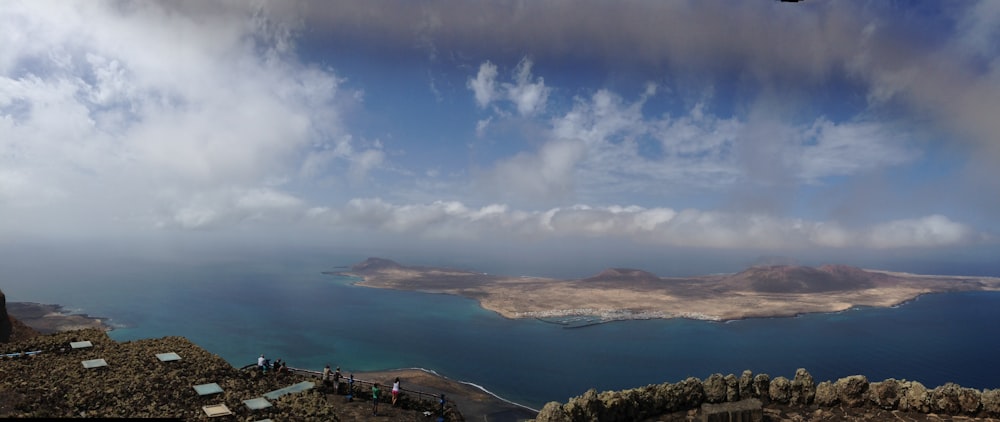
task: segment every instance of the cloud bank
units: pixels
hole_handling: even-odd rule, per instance
[[[549,237],[568,238],[588,237],[597,238],[622,238],[648,245],[745,249],[785,249],[819,247],[830,248],[859,248],[886,249],[904,247],[939,247],[981,241],[971,228],[940,215],[890,221],[869,227],[848,228],[835,224],[794,219],[781,219],[765,215],[748,215],[690,209],[655,208],[651,209],[635,206],[592,207],[583,205],[532,212],[514,210],[500,203],[473,209],[459,202],[439,201],[427,204],[396,205],[377,198],[351,200],[345,207],[337,209],[313,209],[309,216],[325,224],[358,229],[368,229],[429,238],[490,241]]]
[[[646,245],[724,249],[865,248],[876,250],[942,247],[992,242],[1000,200],[1000,174],[994,164],[1000,160],[1000,66],[995,1],[940,5],[934,14],[902,13],[893,5],[823,2],[788,5],[780,2],[502,1],[483,3],[442,0],[423,2],[80,2],[12,1],[0,10],[0,235],[6,240],[45,235],[251,231],[267,238],[287,227],[319,237],[332,233],[386,233],[408,239],[506,240],[610,238]],[[342,73],[305,49],[331,39],[362,45],[387,56],[422,54],[436,103],[449,105],[466,132],[440,127],[436,139],[456,155],[417,160],[428,146],[409,143],[416,135],[394,127],[370,137],[359,129],[364,119],[391,122],[427,117],[413,107],[398,116],[367,104],[365,89],[392,85],[373,72]],[[475,148],[500,152],[471,165],[459,155]],[[878,201],[858,201],[867,188]],[[839,214],[861,215],[856,222],[836,218]]]

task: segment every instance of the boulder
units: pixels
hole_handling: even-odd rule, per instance
[[[753,393],[753,397],[761,399],[762,403],[766,405],[769,403],[770,399],[769,391],[770,379],[769,375],[765,374],[758,374],[753,379],[752,387]]]
[[[861,375],[854,375],[848,377],[839,379],[835,383],[839,401],[844,405],[850,407],[860,407],[864,405],[867,400],[867,396],[869,385],[867,378]]]
[[[992,417],[996,417],[1000,416],[1000,389],[987,389],[982,392],[981,399],[982,410]]]
[[[937,412],[953,415],[966,414],[973,414],[979,411],[981,406],[980,399],[981,393],[977,390],[969,388],[965,388],[953,383],[948,383],[938,387],[930,392],[931,410]]]
[[[623,391],[612,391],[601,393],[598,397],[600,402],[600,406],[591,420],[633,420],[637,419],[636,414],[639,408],[639,404],[635,400],[634,390],[627,390]]]
[[[571,420],[591,420],[590,416],[599,413],[601,405],[595,389],[591,388],[582,395],[569,400],[564,407],[564,411]]]
[[[962,387],[964,388],[960,388],[958,397],[960,406],[963,413],[970,415],[979,412],[982,407],[981,402],[981,397],[982,395],[980,391],[975,389]]]
[[[735,402],[741,399],[739,388],[739,382],[737,378],[733,374],[729,374],[724,377],[724,379],[726,386],[726,401],[731,402]]]
[[[898,409],[900,402],[901,385],[896,379],[888,379],[881,382],[876,382],[870,383],[870,391],[869,396],[872,402],[877,406],[883,409],[890,410]]]
[[[551,401],[545,404],[535,417],[535,421],[540,422],[569,422],[572,420],[563,408],[562,403]]]
[[[740,377],[738,383],[739,395],[741,399],[756,397],[753,393],[753,373],[749,370],[745,370]]]
[[[811,404],[814,400],[816,392],[816,388],[814,380],[810,373],[803,368],[798,368],[791,384],[791,395],[790,402],[793,404],[807,405]]]
[[[827,407],[831,407],[839,403],[838,393],[834,384],[829,381],[823,381],[816,386],[815,403],[820,406]]]
[[[899,410],[926,413],[930,412],[930,396],[928,391],[924,385],[916,381],[901,382],[902,392],[900,396]]]
[[[770,382],[769,390],[769,396],[772,401],[784,404],[789,403],[792,395],[791,391],[792,385],[791,381],[784,377],[780,376],[775,378]]]
[[[703,381],[703,386],[705,397],[705,401],[709,403],[720,403],[726,401],[727,395],[727,385],[724,377],[720,374],[716,373],[711,375]]]
[[[654,392],[655,396],[655,402],[654,406],[662,412],[665,413],[673,412],[681,409],[680,401],[678,398],[678,394],[675,392],[676,388],[669,383],[664,383],[656,387]]]
[[[680,408],[678,409],[690,409],[697,408],[701,403],[705,401],[705,394],[702,382],[698,378],[690,377],[685,380],[675,385],[678,396]]]
[[[656,398],[657,406],[663,413],[667,413],[697,408],[704,400],[704,389],[701,380],[691,377],[676,384],[663,384],[656,388]]]
[[[958,414],[961,409],[958,397],[959,387],[953,383],[947,383],[930,391],[930,395],[931,411],[952,415]]]

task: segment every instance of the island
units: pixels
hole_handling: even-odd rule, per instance
[[[858,307],[893,307],[925,294],[964,291],[1000,291],[1000,277],[986,277],[923,275],[860,268],[844,265],[826,265],[815,267],[788,265],[754,266],[738,273],[683,277],[663,277],[638,269],[610,268],[588,278],[568,280],[536,277],[495,275],[472,271],[446,268],[406,266],[385,258],[369,258],[343,271],[332,271],[327,274],[357,277],[359,286],[457,295],[477,300],[481,306],[507,318],[535,318],[571,326],[580,326],[617,320],[682,318],[717,321],[764,317],[785,317],[811,313],[839,312]]]

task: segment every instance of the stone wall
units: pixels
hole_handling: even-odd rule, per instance
[[[704,404],[730,403],[748,399],[759,400],[762,406],[773,404],[783,406],[869,408],[974,417],[1000,417],[1000,389],[981,390],[966,388],[950,383],[931,389],[915,381],[889,379],[878,382],[869,382],[866,377],[859,375],[817,383],[806,370],[799,368],[792,379],[779,376],[772,379],[769,375],[745,371],[739,376],[714,374],[703,380],[692,377],[674,384],[651,385],[627,390],[598,393],[593,389],[564,403],[548,402],[535,418],[536,422],[561,422],[607,420],[642,420],[661,415],[697,409]]]

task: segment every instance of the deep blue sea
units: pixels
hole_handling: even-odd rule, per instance
[[[9,300],[64,304],[68,310],[108,317],[118,327],[109,334],[118,341],[182,335],[237,366],[253,363],[260,353],[286,360],[290,366],[320,370],[327,363],[349,372],[422,367],[456,380],[471,382],[507,399],[539,410],[548,401],[564,401],[595,387],[599,392],[682,380],[687,377],[705,378],[714,373],[738,375],[744,370],[791,378],[797,368],[806,368],[820,382],[860,373],[875,381],[890,378],[916,380],[930,387],[950,382],[979,389],[1000,387],[1000,294],[980,292],[927,295],[898,307],[887,309],[857,309],[835,314],[817,314],[790,318],[754,319],[723,323],[673,319],[617,322],[573,329],[535,320],[508,320],[480,308],[475,301],[454,296],[365,288],[352,285],[352,279],[322,274],[340,263],[255,264],[224,262],[184,265],[98,266],[49,272],[37,282],[2,285]]]

